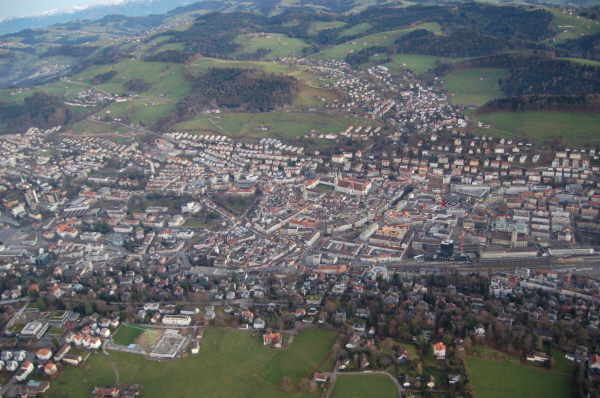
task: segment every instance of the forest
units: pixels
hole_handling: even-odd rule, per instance
[[[152,87],[153,83],[147,82],[145,82],[143,78],[133,78],[135,79],[130,79],[125,82],[124,85],[125,90],[132,92],[135,92],[142,93],[147,91]]]
[[[105,73],[96,75],[92,78],[91,83],[94,85],[103,84],[107,83],[107,82],[118,74],[118,72],[113,70]]]
[[[39,56],[43,58],[57,56],[69,56],[79,58],[88,56],[99,48],[96,46],[89,46],[81,45],[81,46],[69,44],[67,45],[62,45],[49,49]]]
[[[80,120],[81,116],[76,114],[72,109],[64,104],[65,97],[56,95],[50,95],[43,91],[37,91],[30,97],[24,99],[23,104],[14,104],[0,103],[0,120],[6,127],[6,131],[24,131],[31,127],[36,126],[43,129],[61,125],[67,125]]]
[[[564,60],[537,60],[512,69],[509,73],[501,82],[501,89],[508,96],[515,96],[535,94],[564,95],[581,95],[592,94],[600,92],[600,67],[586,65]]]
[[[176,104],[174,112],[170,115],[158,119],[153,128],[159,131],[168,131],[175,124],[192,118],[205,107],[216,108],[220,106],[225,107],[233,107],[252,111],[259,110],[264,111],[277,108],[293,102],[300,89],[300,83],[293,77],[284,75],[268,74],[260,70],[225,68],[221,69],[211,68],[207,73],[194,78],[187,75],[192,81],[193,86],[191,92],[187,97]]]
[[[198,54],[191,52],[187,51],[173,50],[166,50],[145,57],[142,59],[146,62],[166,62],[179,63],[184,64],[198,57]]]
[[[477,109],[477,113],[489,113],[499,111],[515,112],[534,111],[557,111],[570,112],[593,113],[600,113],[600,95],[595,94],[593,95],[583,95],[573,96],[561,95],[557,96],[545,95],[534,95],[513,97],[497,99],[488,102]]]

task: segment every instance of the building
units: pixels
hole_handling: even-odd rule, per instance
[[[49,327],[49,324],[44,320],[36,320],[30,322],[22,329],[20,333],[20,337],[24,339],[36,339],[38,340],[45,334]]]
[[[446,351],[446,346],[443,342],[439,342],[433,345],[434,350],[434,354],[436,357],[436,359],[445,359]]]
[[[176,326],[187,326],[191,324],[191,320],[192,320],[190,316],[174,315],[165,315],[162,320],[163,325]]]

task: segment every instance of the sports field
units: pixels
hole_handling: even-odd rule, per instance
[[[474,114],[473,119],[492,125],[492,129],[480,129],[479,134],[494,135],[513,138],[518,137],[542,141],[550,139],[560,135],[572,146],[593,145],[600,143],[600,132],[598,128],[600,124],[600,114],[586,114],[546,111],[542,112],[497,112],[486,114]]]
[[[387,376],[380,374],[370,374],[366,373],[363,375],[347,375],[339,374],[330,395],[331,398],[361,398],[365,397],[382,398],[399,397],[397,385]]]
[[[451,96],[453,105],[482,105],[491,100],[505,97],[498,84],[499,80],[507,74],[509,70],[501,69],[484,68],[480,69],[459,69],[452,72],[443,78],[445,82],[443,88],[455,95]]]
[[[476,398],[495,398],[516,397],[539,398],[561,398],[570,397],[572,392],[572,377],[557,374],[518,363],[472,357],[468,357],[467,362],[467,369]]]
[[[113,337],[113,340],[120,345],[127,346],[133,343],[136,339],[142,332],[142,330],[130,327],[126,325],[121,325]]]
[[[311,330],[305,337],[301,338],[302,334],[295,337],[290,348],[286,350],[276,350],[263,346],[261,335],[234,330],[209,328],[204,332],[201,347],[201,353],[196,355],[185,355],[179,359],[171,361],[163,361],[147,360],[141,355],[110,351],[118,369],[120,382],[128,384],[142,384],[145,398],[194,398],[199,396],[215,398],[244,397],[268,398],[289,396],[279,389],[279,376],[289,374],[296,386],[300,378],[308,377],[313,367],[321,361],[332,347],[336,334],[325,330]],[[86,374],[84,369],[70,369],[64,374],[66,383],[53,383],[49,396],[59,396],[71,398],[79,398],[88,396],[94,386],[111,385],[116,380],[108,357],[100,353],[93,354],[85,365],[90,365],[90,374],[88,383],[81,383]],[[295,393],[294,397],[302,398],[315,397],[311,394]],[[258,375],[266,372],[267,381]]]

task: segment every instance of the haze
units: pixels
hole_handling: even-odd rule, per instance
[[[3,19],[11,17],[17,17],[42,13],[50,10],[67,8],[75,6],[81,6],[100,3],[107,3],[107,0],[54,0],[50,2],[47,0],[28,0],[24,1],[4,0],[0,0],[0,19]]]

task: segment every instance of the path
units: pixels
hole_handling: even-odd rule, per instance
[[[117,366],[114,360],[109,353],[105,350],[107,343],[108,345],[108,340],[105,340],[103,345],[102,348],[104,354],[108,356],[110,360],[114,370],[116,378],[115,385],[115,386],[118,385],[120,378],[119,379],[119,374]]]

